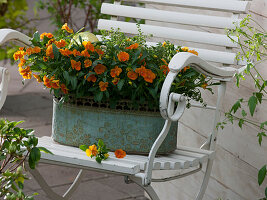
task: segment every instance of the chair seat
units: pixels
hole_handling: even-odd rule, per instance
[[[107,171],[124,174],[137,174],[145,169],[148,158],[147,156],[139,155],[127,155],[123,159],[119,159],[115,157],[114,152],[109,152],[110,157],[104,161],[100,164],[96,162],[94,158],[88,157],[83,151],[76,147],[67,146],[59,144],[53,141],[51,137],[46,136],[39,138],[38,146],[47,148],[49,150],[53,153],[53,155],[42,152],[41,157],[41,162],[54,163],[56,164],[58,162],[63,163],[68,166],[73,166],[79,168],[89,168],[97,170]],[[214,159],[215,151],[209,151],[196,148],[187,147],[183,146],[179,146],[175,151],[169,154],[162,156],[157,156],[154,161],[153,170],[171,170],[186,169],[191,167],[195,167],[205,162],[209,159]]]

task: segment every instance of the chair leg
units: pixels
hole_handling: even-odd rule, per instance
[[[84,174],[84,170],[80,170],[73,183],[72,184],[63,196],[61,196],[54,192],[44,179],[40,173],[37,169],[31,169],[26,163],[25,166],[30,173],[31,173],[34,178],[38,183],[47,196],[52,200],[65,200],[69,199],[74,192],[77,188],[80,183],[82,178]]]
[[[142,182],[141,178],[136,177],[132,176],[128,177],[128,178],[139,186],[143,189],[144,189],[151,199],[152,200],[160,200],[154,189],[153,189],[151,185],[145,186],[142,184]]]
[[[202,200],[208,185],[208,183],[211,173],[213,163],[213,159],[211,160],[210,158],[208,161],[206,170],[204,176],[200,190],[197,196],[196,200]]]

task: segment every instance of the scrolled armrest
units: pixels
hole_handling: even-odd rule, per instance
[[[0,46],[7,42],[12,41],[14,41],[22,43],[22,44],[27,46],[31,46],[30,37],[29,37],[26,35],[18,31],[11,29],[0,29]]]
[[[193,68],[197,71],[207,76],[215,78],[224,79],[228,79],[233,77],[238,71],[237,69],[230,67],[224,68],[220,68],[212,65],[208,63],[199,57],[191,53],[184,52],[180,52],[175,55],[171,60],[169,64],[169,67],[170,71],[167,76],[164,82],[161,90],[160,99],[160,112],[161,114],[164,119],[173,120],[168,108],[170,103],[169,96],[171,86],[174,80],[177,75],[184,67],[189,66]]]

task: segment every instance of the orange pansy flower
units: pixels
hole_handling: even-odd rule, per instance
[[[65,47],[67,44],[67,42],[66,41],[61,39],[60,41],[55,41],[55,45],[59,48]]]
[[[48,57],[44,56],[43,57],[43,61],[46,62],[48,61]]]
[[[186,52],[190,49],[187,47],[182,47],[182,49],[181,47],[182,51]]]
[[[137,43],[133,44],[128,47],[125,48],[127,49],[137,49],[139,45],[140,44]]]
[[[113,84],[116,85],[117,85],[120,79],[121,78],[115,77],[112,81]]]
[[[101,91],[106,91],[108,86],[108,82],[105,82],[101,81],[100,80],[99,85]]]
[[[24,50],[25,47],[19,47],[20,52],[21,51],[25,51]]]
[[[59,81],[60,80],[51,80],[51,87],[55,89],[59,89],[60,88]]]
[[[72,54],[76,57],[77,56],[81,56],[82,55],[81,52],[76,50],[75,48],[72,52]]]
[[[46,56],[51,58],[54,59],[53,48],[51,44],[47,47],[46,52]]]
[[[39,75],[33,74],[33,75],[40,84],[42,81],[42,80]]]
[[[98,152],[97,149],[96,145],[93,145],[89,146],[89,149],[86,149],[86,155],[89,157],[96,156]]]
[[[115,78],[113,77],[119,76],[122,71],[122,69],[117,66],[116,65],[114,69],[111,69],[110,76],[111,74],[111,78],[112,77]]]
[[[90,54],[89,54],[87,49],[86,49],[82,51],[81,54],[82,56],[87,57],[89,58],[90,56]]]
[[[94,68],[94,72],[95,70],[96,74],[100,75],[98,74],[101,74],[105,72],[107,68],[102,64],[97,64]]]
[[[198,56],[198,52],[194,50],[188,50],[188,52],[194,54]]]
[[[73,33],[73,29],[70,29],[67,24],[66,22],[62,27],[62,28],[60,29],[65,30],[69,33]]]
[[[153,83],[153,81],[156,77],[156,73],[155,75],[150,69],[147,69],[145,75],[144,77],[143,75],[143,77],[146,82]]]
[[[22,76],[24,79],[31,79],[32,73],[29,66],[28,66],[24,69],[21,67],[20,66],[18,70],[19,72]]]
[[[125,62],[129,60],[129,54],[126,52],[120,52],[117,56],[119,61],[121,62]]]
[[[95,50],[97,53],[98,54],[101,56],[104,54],[104,50],[103,52],[100,48],[96,48]]]
[[[189,66],[185,66],[187,67],[184,67],[183,72],[185,72],[189,69],[191,68]]]
[[[53,87],[51,86],[51,82],[49,78],[45,76],[43,78],[44,85],[48,88],[49,88]]]
[[[36,46],[36,48],[35,46],[32,50],[32,53],[40,53],[41,52],[41,48]]]
[[[206,83],[205,83],[200,86],[204,89],[207,89],[205,88],[209,85]]]
[[[33,52],[33,48],[30,47],[26,49],[26,53],[28,56],[32,54]]]
[[[93,74],[89,75],[86,79],[86,75],[84,76],[84,80],[85,79],[89,82],[96,82],[97,79],[95,75]]]
[[[126,152],[121,149],[117,149],[114,153],[117,159],[118,158],[124,158],[126,156]]]
[[[88,59],[87,58],[84,62],[84,64],[85,68],[90,67],[92,65],[92,61]]]
[[[170,70],[168,66],[167,65],[163,65],[161,66],[160,67],[160,68],[163,72],[165,75],[169,73]]]
[[[18,67],[21,67],[25,65],[26,61],[23,57],[22,59],[21,57],[20,62],[18,65]]]
[[[18,51],[14,53],[13,56],[14,60],[18,60],[19,59],[24,58],[25,52],[23,51]]]
[[[62,49],[59,50],[62,55],[65,56],[69,57],[72,53],[73,52],[68,49],[66,47],[64,50]]]
[[[61,84],[60,87],[61,90],[64,94],[68,94],[68,90],[65,84]]]
[[[82,43],[85,49],[90,51],[93,52],[94,50],[94,45],[89,41],[83,41]]]
[[[136,80],[138,77],[138,73],[137,73],[133,71],[129,71],[127,74],[128,77],[132,80]]]
[[[75,70],[80,71],[81,69],[81,62],[80,61],[76,62],[75,60],[71,60],[71,63],[72,69],[77,69]]]
[[[141,76],[145,76],[146,72],[147,69],[143,66],[139,67],[141,68],[136,68],[135,72],[139,74]]]
[[[40,39],[43,39],[45,35],[47,38],[52,38],[53,36],[53,34],[44,32],[44,34],[43,32],[40,36]]]

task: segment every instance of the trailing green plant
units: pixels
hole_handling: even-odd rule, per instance
[[[38,142],[38,138],[35,137],[32,129],[25,129],[17,127],[23,121],[13,121],[11,122],[5,119],[0,119],[0,165],[1,163],[0,172],[0,198],[11,200],[29,200],[33,199],[33,196],[29,196],[24,194],[23,190],[24,186],[23,184],[25,179],[27,179],[24,168],[23,168],[26,161],[28,160],[28,164],[31,169],[34,169],[39,160],[41,155],[40,151],[52,153],[45,148],[41,147],[37,147]]]
[[[228,36],[232,41],[237,43],[240,47],[241,51],[237,55],[237,59],[240,61],[246,61],[247,63],[244,73],[236,74],[236,84],[238,88],[241,80],[245,80],[247,76],[252,78],[254,82],[255,90],[248,99],[242,98],[238,99],[229,111],[230,112],[225,113],[226,119],[218,125],[223,128],[227,122],[232,122],[237,121],[241,130],[244,124],[249,124],[259,129],[257,134],[259,145],[261,145],[265,137],[265,141],[266,143],[267,129],[267,121],[264,120],[260,121],[254,121],[249,118],[254,116],[257,106],[264,104],[266,101],[267,90],[266,88],[267,84],[267,80],[260,71],[258,64],[266,61],[267,57],[267,33],[265,29],[256,21],[252,19],[250,15],[246,16],[239,24],[235,24],[235,28],[227,31]],[[258,172],[258,182],[260,186],[266,177],[267,170],[265,164]],[[265,194],[265,198],[267,198],[267,187],[266,185]],[[238,41],[234,40],[232,36],[236,36]],[[249,112],[245,111],[249,109]]]

